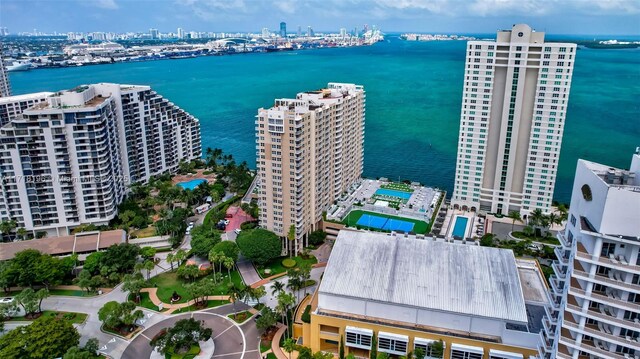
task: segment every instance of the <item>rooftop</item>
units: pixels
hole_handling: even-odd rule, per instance
[[[523,323],[528,322],[525,300],[513,252],[509,250],[398,237],[379,233],[346,231],[340,231],[332,252],[319,289],[319,293],[388,303]]]
[[[18,252],[28,249],[36,249],[43,253],[55,256],[61,256],[76,253],[92,252],[105,249],[113,245],[125,242],[126,236],[124,230],[113,230],[109,231],[102,231],[84,232],[73,235],[66,236],[36,239],[23,241],[4,243],[0,243],[0,261],[12,259]]]
[[[34,93],[4,97],[0,97],[0,104],[3,104],[23,101],[42,98],[45,98],[54,94],[51,92],[37,92],[39,93]]]

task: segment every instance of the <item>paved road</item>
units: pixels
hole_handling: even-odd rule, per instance
[[[204,321],[206,327],[212,328],[215,347],[213,358],[234,359],[257,359],[261,357],[259,350],[259,335],[253,319],[249,319],[243,325],[238,325],[225,316],[233,312],[233,306],[229,304],[224,306],[204,311],[175,315],[146,329],[132,341],[120,358],[129,359],[149,358],[153,348],[149,344],[150,340],[164,328],[172,327],[179,319],[193,318]],[[241,303],[236,303],[237,310],[243,310],[249,307]]]

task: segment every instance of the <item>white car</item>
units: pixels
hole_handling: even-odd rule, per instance
[[[225,225],[229,225],[230,221],[227,219],[224,220]]]
[[[10,297],[6,297],[4,298],[0,298],[0,304],[9,304],[13,303],[14,299],[15,298]]]
[[[240,234],[241,230],[241,229],[238,228],[234,230],[235,234]]]
[[[185,234],[186,235],[190,235],[190,228],[187,228]]]

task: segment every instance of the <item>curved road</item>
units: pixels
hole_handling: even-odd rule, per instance
[[[215,347],[213,358],[228,359],[260,359],[259,344],[259,335],[252,317],[240,326],[225,316],[234,311],[231,304],[204,311],[175,315],[146,329],[134,339],[130,343],[122,355],[122,359],[130,359],[149,358],[153,348],[149,344],[150,340],[164,328],[168,328],[174,325],[178,320],[192,317],[197,320],[203,320],[206,327],[212,328]],[[243,310],[249,307],[238,302],[237,309]]]

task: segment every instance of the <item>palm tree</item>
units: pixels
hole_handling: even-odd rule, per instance
[[[288,232],[287,239],[288,239],[290,244],[289,249],[290,259],[292,256],[292,252],[293,254],[292,248],[293,244],[296,239],[296,233],[295,226],[296,225],[292,224],[291,225]]]
[[[290,338],[286,338],[288,339],[285,339],[283,345],[284,349],[289,355],[289,359],[291,359],[291,353],[296,349],[297,345],[294,339]]]
[[[26,236],[28,232],[24,227],[19,227],[16,232],[17,234],[20,238],[20,240],[25,240]]]
[[[530,225],[535,226],[533,227],[540,225],[541,221],[544,216],[544,215],[541,209],[535,209],[534,211],[530,213],[529,218]]]
[[[515,221],[522,222],[522,220],[520,212],[516,211],[510,211],[507,216],[508,218],[512,219],[512,233],[514,230]]]
[[[300,279],[297,275],[295,276],[290,276],[288,282],[287,286],[291,291],[296,293],[296,300],[299,300],[298,296],[298,292],[301,287],[301,283]]]
[[[171,269],[172,272],[173,270],[173,262],[175,261],[175,257],[173,252],[171,252],[167,254],[166,260],[170,263]]]
[[[240,299],[241,295],[241,289],[234,285],[230,287],[229,292],[229,298],[232,302],[234,310],[234,313],[236,313],[236,301]]]
[[[234,267],[235,263],[233,259],[228,257],[225,257],[223,263],[228,272],[229,281],[230,285],[232,282],[231,280],[230,269]]]
[[[1,233],[3,237],[9,234],[17,227],[17,222],[13,219],[9,219],[11,220],[3,220],[0,224],[0,233]]]
[[[285,285],[281,282],[276,280],[276,281],[273,282],[272,289],[272,295],[276,295],[284,291]]]
[[[151,272],[155,267],[154,261],[148,260],[143,263],[143,267],[146,271],[147,269],[147,282],[150,278],[150,274]]]

